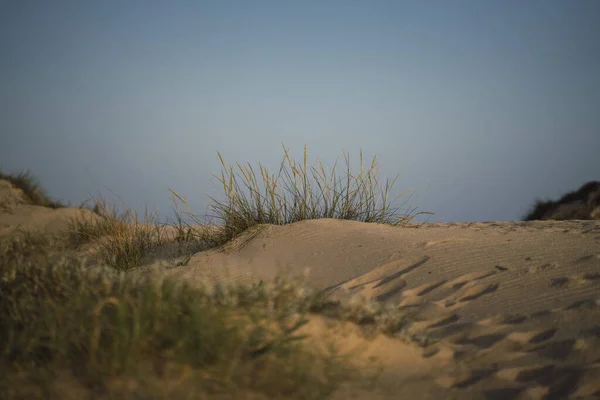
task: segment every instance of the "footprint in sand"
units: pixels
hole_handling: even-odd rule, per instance
[[[499,287],[499,283],[487,284],[477,284],[473,282],[463,283],[461,282],[451,287],[457,291],[454,294],[436,303],[441,305],[445,308],[452,309],[456,309],[462,307],[470,302],[488,294],[495,292]]]
[[[600,273],[585,273],[581,278],[584,282],[599,281],[600,281]]]
[[[575,351],[575,346],[577,345],[577,341],[574,339],[563,339],[565,340],[550,342],[535,346],[526,350],[528,352],[537,354],[539,356],[549,359],[560,361],[565,360]]]
[[[415,307],[423,304],[423,296],[424,296],[443,286],[447,281],[445,280],[437,280],[439,281],[430,282],[408,290],[403,291],[402,295],[403,299],[399,303],[398,307],[401,308]]]
[[[513,341],[524,344],[530,344],[534,343],[536,344],[547,340],[553,337],[558,329],[552,328],[550,329],[544,329],[522,332],[513,332],[508,335],[507,338]]]
[[[600,299],[593,299],[589,298],[591,299],[585,299],[576,301],[573,303],[561,309],[564,310],[578,310],[585,309],[590,310],[594,309],[599,308],[600,304],[599,303]]]
[[[465,302],[469,301],[474,300],[486,294],[492,293],[492,292],[496,291],[500,284],[495,284],[491,284],[478,286],[469,288],[465,291],[464,295],[457,301],[461,302]]]
[[[373,270],[359,277],[326,289],[332,293],[340,289],[352,295],[358,293],[365,297],[379,301],[385,301],[403,292],[407,284],[406,280],[402,278],[412,271],[424,265],[430,258],[426,256],[417,258],[413,257],[409,257],[392,261],[373,269]]]
[[[527,268],[527,272],[531,274],[536,274],[554,269],[558,267],[558,264],[552,263],[543,263],[545,264],[540,264]]]
[[[581,397],[572,397],[577,390],[577,396],[583,394],[581,389],[586,389],[581,386],[582,380],[586,374],[586,368],[574,365],[565,365],[547,364],[539,363],[541,364],[500,370],[496,372],[495,376],[505,381],[510,381],[521,384],[526,384],[531,388],[527,391],[534,391],[538,393],[529,393],[532,398],[551,399],[558,399],[579,398]]]
[[[554,278],[550,279],[550,286],[554,288],[562,289],[582,285],[594,283],[600,283],[600,273],[586,273],[582,275],[576,275],[569,277],[565,276],[563,277]]]
[[[597,262],[600,260],[600,254],[591,254],[579,258],[576,262],[577,263]]]
[[[454,342],[455,344],[464,345],[472,345],[480,349],[486,349],[491,347],[502,340],[507,336],[507,333],[496,333],[494,334],[490,334],[477,336],[472,338],[463,338]]]
[[[402,299],[399,303],[398,307],[403,308],[408,308],[421,306],[425,304],[425,299],[422,297],[436,292],[438,297],[442,296],[440,300],[429,301],[430,305],[437,306],[446,309],[453,310],[461,307],[473,300],[475,300],[482,296],[498,290],[499,284],[482,284],[480,281],[491,276],[497,275],[498,271],[491,271],[475,272],[462,275],[449,281],[445,280],[439,280],[427,283],[411,289],[402,291]]]
[[[552,278],[550,281],[550,285],[551,287],[560,289],[565,288],[571,286],[571,280],[567,277],[561,277],[557,278]]]

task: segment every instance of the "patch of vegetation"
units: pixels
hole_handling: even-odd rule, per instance
[[[14,186],[22,191],[27,201],[34,205],[47,207],[55,209],[58,208],[66,207],[66,205],[58,201],[56,201],[50,198],[45,190],[40,184],[39,180],[33,175],[28,170],[17,174],[6,174],[0,171],[0,180],[5,180],[9,182]]]
[[[345,356],[334,353],[318,353],[304,345],[305,336],[298,333],[310,312],[338,309],[337,314],[357,319],[356,307],[346,308],[327,301],[322,295],[303,286],[301,282],[279,279],[268,284],[262,283],[252,286],[193,286],[156,277],[118,273],[111,267],[85,268],[76,260],[51,261],[39,257],[34,264],[18,256],[35,248],[34,242],[4,241],[0,250],[0,318],[3,322],[0,327],[0,369],[5,372],[0,377],[0,397],[4,399],[31,398],[66,399],[86,398],[101,399],[124,398],[152,399],[173,398],[266,398],[315,399],[327,398],[343,382],[370,382],[369,378],[347,363]]]
[[[283,146],[285,154],[276,177],[259,163],[260,181],[251,165],[244,166],[238,163],[239,174],[235,174],[234,167],[226,165],[222,156],[218,153],[223,167],[221,177],[215,176],[223,186],[226,201],[221,202],[211,197],[212,203],[210,208],[214,214],[200,218],[191,212],[187,201],[173,189],[171,199],[175,205],[176,223],[159,225],[156,221],[156,214],[148,214],[147,209],[142,220],[122,202],[124,211],[120,213],[103,198],[94,199],[93,214],[84,214],[71,220],[62,237],[64,245],[72,248],[91,242],[95,249],[94,253],[97,260],[118,270],[128,270],[139,266],[145,255],[161,246],[174,242],[178,243],[177,256],[185,255],[189,256],[201,250],[220,246],[252,228],[267,224],[282,225],[309,219],[332,218],[398,225],[406,224],[419,214],[434,214],[429,212],[415,212],[416,208],[410,209],[403,214],[399,214],[402,205],[392,208],[393,203],[405,195],[406,191],[397,196],[391,203],[388,199],[398,176],[392,181],[386,181],[384,188],[380,188],[376,158],[374,157],[368,169],[363,167],[363,156],[360,152],[360,170],[357,176],[351,173],[348,154],[344,154],[346,165],[345,177],[336,177],[337,159],[329,176],[319,159],[316,166],[308,166],[306,145],[302,165],[291,159],[288,148]],[[45,192],[31,174],[26,173],[14,176],[0,174],[0,178],[13,182],[27,193],[37,193],[37,202],[48,202]],[[213,225],[205,223],[208,218],[216,219],[221,224]],[[186,213],[180,211],[178,202],[186,205]],[[184,222],[183,214],[189,216],[193,223]]]
[[[137,267],[147,252],[165,243],[165,236],[161,234],[160,227],[154,223],[155,215],[150,215],[145,211],[144,218],[140,221],[136,212],[126,208],[124,212],[119,213],[115,206],[110,208],[104,200],[96,203],[99,209],[100,218],[93,214],[70,219],[68,226],[62,235],[67,245],[74,247],[86,243],[93,243],[94,252],[96,256],[102,263],[120,271],[124,271]]]
[[[327,399],[342,382],[366,383],[370,380],[334,351],[324,354],[309,347],[300,331],[312,313],[336,320],[352,321],[370,331],[401,336],[407,326],[408,316],[402,311],[368,299],[333,300],[325,293],[311,290],[298,281],[278,278],[271,282],[247,286],[191,284],[162,279],[157,275],[124,273],[142,265],[145,256],[162,246],[176,244],[176,256],[189,256],[201,250],[223,245],[246,230],[266,224],[287,224],[308,219],[333,218],[401,225],[415,218],[414,209],[401,216],[388,202],[389,193],[397,178],[379,192],[375,157],[368,170],[362,168],[357,176],[351,174],[347,154],[345,178],[335,178],[335,164],[329,179],[321,162],[311,168],[313,181],[308,175],[306,147],[302,166],[291,160],[284,146],[285,156],[277,176],[273,176],[259,163],[263,189],[252,167],[237,164],[241,176],[219,156],[224,168],[219,179],[225,191],[225,202],[213,201],[212,210],[223,225],[187,224],[177,202],[186,205],[186,213],[194,218],[185,199],[172,189],[176,218],[175,224],[156,224],[156,215],[145,211],[143,219],[127,207],[120,213],[103,199],[95,202],[94,213],[85,212],[69,221],[66,230],[52,237],[41,232],[18,230],[0,243],[0,370],[0,398],[99,399],[135,398],[140,399],[261,398]],[[55,206],[29,172],[6,179],[24,191],[33,204]],[[88,244],[98,265],[91,269],[71,251]]]
[[[217,221],[221,222],[223,229],[218,238],[213,238],[214,245],[220,245],[230,240],[253,226],[264,224],[282,225],[305,220],[325,218],[345,219],[366,222],[400,225],[406,224],[421,214],[434,214],[430,212],[415,212],[417,208],[409,209],[403,214],[398,213],[404,203],[392,208],[393,204],[409,191],[405,191],[389,202],[390,193],[399,175],[391,181],[387,180],[383,189],[379,186],[377,161],[375,156],[368,169],[363,167],[363,155],[360,151],[360,171],[356,176],[350,172],[349,154],[344,154],[346,169],[344,177],[337,177],[335,172],[337,163],[337,159],[329,177],[320,159],[315,167],[307,165],[307,151],[305,145],[302,165],[289,157],[289,150],[282,144],[285,154],[277,175],[270,174],[267,168],[259,163],[260,180],[251,164],[235,164],[240,172],[236,175],[234,166],[226,164],[221,154],[218,152],[223,168],[220,176],[213,175],[222,185],[226,201],[220,201],[211,197],[212,203],[210,207]],[[171,190],[180,200],[182,198]]]

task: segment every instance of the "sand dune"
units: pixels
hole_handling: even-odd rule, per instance
[[[319,287],[344,295],[360,295],[396,305],[414,313],[417,320],[411,327],[415,334],[427,335],[440,341],[422,349],[417,362],[412,351],[404,350],[400,343],[381,353],[384,363],[397,372],[393,381],[397,385],[406,374],[404,364],[419,365],[427,360],[426,376],[413,377],[411,388],[417,383],[445,388],[445,398],[516,398],[567,398],[571,396],[591,396],[600,394],[600,223],[596,221],[557,221],[426,224],[420,227],[396,227],[342,220],[325,219],[300,222],[286,226],[266,226],[221,250],[213,250],[194,255],[187,266],[166,270],[167,274],[190,282],[202,278],[248,282],[269,279],[280,273],[297,275],[309,270],[308,280]],[[404,352],[406,356],[402,362],[396,352]]]
[[[150,270],[191,283],[204,280],[250,282],[270,279],[279,274],[306,275],[309,283],[330,292],[332,296],[363,296],[410,312],[414,319],[409,334],[429,338],[430,344],[420,345],[381,335],[366,339],[358,333],[358,328],[347,322],[332,326],[322,317],[316,317],[305,327],[314,345],[331,338],[344,350],[362,348],[361,362],[376,357],[385,368],[377,387],[370,391],[340,390],[336,398],[377,399],[407,398],[436,399],[541,399],[596,398],[600,397],[600,221],[542,221],[520,222],[432,223],[400,227],[343,220],[319,219],[282,226],[267,225],[252,229],[221,248],[195,253],[186,265],[166,269],[162,260],[152,260],[132,273],[143,274]],[[29,205],[20,205],[0,214],[0,226],[5,234],[18,225],[53,230],[59,229],[65,217],[81,211],[70,209],[51,210]]]

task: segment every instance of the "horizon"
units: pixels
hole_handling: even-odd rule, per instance
[[[440,1],[310,2],[284,4],[272,1],[240,2],[104,2],[100,3],[23,1],[0,5],[0,45],[5,56],[0,68],[3,83],[0,87],[0,166],[5,174],[31,170],[52,198],[76,205],[98,191],[118,206],[108,188],[118,194],[126,204],[139,212],[158,209],[160,220],[173,217],[169,187],[187,199],[193,212],[204,214],[210,197],[222,197],[214,175],[222,170],[217,150],[228,164],[263,164],[275,175],[283,156],[282,142],[298,162],[306,144],[310,166],[320,159],[329,168],[337,159],[338,177],[343,177],[345,152],[349,153],[352,172],[357,174],[360,148],[366,165],[377,155],[380,184],[399,175],[392,197],[414,187],[407,207],[436,214],[417,217],[431,222],[520,220],[539,200],[556,199],[590,181],[600,180],[600,89],[599,2],[592,0],[574,2],[534,0],[526,3],[461,0],[450,3]]]

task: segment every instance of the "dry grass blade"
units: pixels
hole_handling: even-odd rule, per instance
[[[338,218],[397,224],[412,216],[396,216],[386,201],[397,177],[378,193],[376,157],[368,169],[364,169],[362,150],[360,154],[360,171],[354,176],[350,170],[349,155],[343,153],[347,165],[345,177],[336,177],[336,161],[329,176],[321,160],[309,167],[306,145],[302,162],[298,163],[291,158],[288,150],[283,144],[284,156],[276,176],[259,163],[258,175],[251,164],[228,166],[219,152],[223,170],[219,179],[225,195],[224,203],[213,199],[212,209],[225,224],[218,230],[189,225],[184,219],[178,203],[185,204],[187,215],[192,215],[186,199],[170,188],[176,215],[175,225],[160,226],[146,208],[142,219],[124,204],[122,213],[103,198],[95,202],[93,215],[82,211],[57,238],[46,237],[40,232],[18,231],[11,240],[0,242],[0,335],[1,349],[0,368],[7,373],[0,377],[0,398],[108,398],[134,394],[138,398],[189,398],[190,394],[234,396],[256,394],[258,398],[283,398],[316,399],[327,398],[343,380],[359,382],[362,374],[345,365],[339,354],[316,354],[304,346],[306,336],[299,333],[310,313],[319,313],[340,319],[375,326],[378,331],[393,334],[405,327],[407,315],[372,302],[347,304],[329,299],[326,293],[312,291],[297,282],[279,278],[270,283],[251,286],[207,286],[202,290],[149,275],[137,280],[122,272],[139,266],[146,255],[157,247],[174,242],[179,245],[177,254],[192,254],[204,248],[221,245],[246,230],[262,224],[285,224],[314,218]],[[57,260],[51,252],[78,247],[90,243],[99,264],[89,269],[83,261],[67,257]],[[52,203],[30,175],[18,175],[16,181],[34,202],[52,207]]]
[[[18,174],[6,174],[0,171],[0,180],[5,180],[11,183],[16,188],[21,190],[26,198],[31,204],[41,206],[53,208],[60,208],[67,206],[61,202],[53,200],[49,197],[44,188],[40,184],[38,179],[29,171],[25,171]]]
[[[225,233],[224,240],[228,240],[255,225],[264,224],[276,224],[281,225],[308,219],[325,218],[351,219],[366,222],[385,223],[397,225],[411,221],[415,215],[432,213],[414,213],[414,209],[403,215],[397,215],[398,208],[392,209],[388,199],[398,175],[391,182],[387,180],[384,188],[379,190],[377,159],[374,157],[368,169],[364,169],[362,149],[360,153],[360,169],[358,175],[353,175],[350,169],[349,154],[345,153],[346,169],[344,184],[340,185],[341,178],[335,177],[336,160],[329,179],[322,162],[317,160],[317,166],[309,166],[306,145],[301,165],[292,159],[287,148],[283,144],[284,156],[277,176],[271,174],[263,165],[259,163],[261,183],[250,163],[243,165],[236,163],[238,174],[233,167],[226,164],[222,154],[218,153],[223,169],[220,177],[212,175],[220,181],[224,188],[225,200],[220,201],[212,197],[212,210],[217,218],[223,222]],[[238,183],[238,178],[242,180],[244,188]],[[394,200],[397,200],[404,195],[405,191]]]

